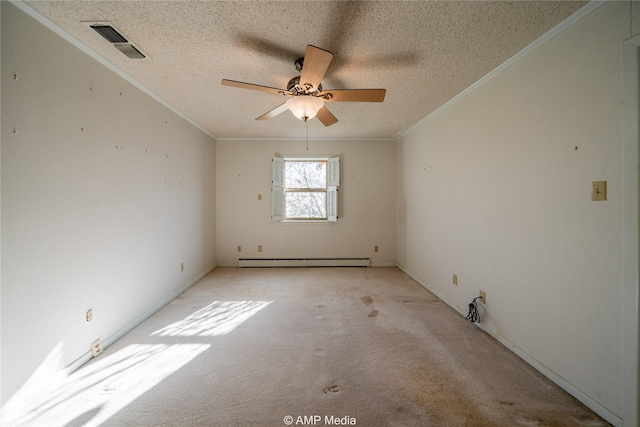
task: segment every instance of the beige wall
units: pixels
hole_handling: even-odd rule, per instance
[[[533,358],[534,364],[556,375],[575,395],[604,409],[614,420],[622,415],[623,176],[622,91],[622,42],[629,37],[629,2],[612,2],[605,4],[457,102],[430,117],[400,140],[397,146],[398,174],[398,263],[414,277],[462,312],[481,289],[487,292],[487,305],[480,311],[488,331],[516,346],[520,354]],[[608,201],[590,202],[590,181],[607,180]],[[458,286],[452,284],[452,274],[458,274]]]
[[[55,369],[67,365],[89,352],[90,343],[100,337],[103,341],[187,285],[215,265],[215,141],[94,60],[6,2],[2,2],[2,120],[1,173],[2,213],[1,386],[3,402],[10,398],[39,366]],[[93,320],[87,323],[84,313],[93,308]]]
[[[239,258],[370,257],[372,265],[395,265],[395,145],[393,141],[309,141],[309,151],[305,141],[239,140],[217,141],[217,265],[237,266]],[[341,161],[341,185],[339,189],[339,219],[337,223],[308,224],[284,224],[271,221],[271,158],[277,155],[326,155],[339,156]],[[263,245],[263,253],[257,253],[258,245]],[[237,245],[242,245],[242,253],[237,252]],[[374,252],[374,245],[379,245],[379,253]],[[258,194],[263,194],[263,200],[258,202]],[[304,130],[304,123],[300,122],[299,127]]]

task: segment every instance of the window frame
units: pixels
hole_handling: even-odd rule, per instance
[[[271,217],[273,221],[288,223],[319,223],[336,222],[338,218],[337,213],[337,188],[339,185],[339,157],[325,156],[297,157],[289,156],[283,156],[272,158],[272,213]],[[325,188],[291,188],[285,187],[286,181],[286,162],[307,162],[314,163],[326,161],[326,172]],[[325,203],[326,217],[287,217],[286,212],[286,199],[287,193],[297,193],[312,193],[317,192],[326,194]]]
[[[327,221],[328,203],[327,189],[328,187],[328,159],[323,158],[309,159],[300,159],[284,158],[284,172],[283,176],[284,200],[284,221]],[[325,184],[324,188],[298,187],[287,187],[287,163],[321,163],[324,162],[325,164],[324,182]],[[325,216],[319,217],[291,217],[287,216],[287,193],[321,193],[325,194],[324,205],[324,210]]]

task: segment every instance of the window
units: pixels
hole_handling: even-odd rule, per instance
[[[272,159],[272,220],[277,221],[326,221],[333,222],[337,221],[337,188],[339,184],[339,158],[282,158],[278,157]]]

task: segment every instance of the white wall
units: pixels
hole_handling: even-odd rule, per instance
[[[370,257],[372,265],[395,265],[396,250],[395,245],[395,145],[393,141],[309,141],[309,151],[305,141],[239,140],[218,140],[217,145],[217,265],[237,266],[239,258],[324,257]],[[271,221],[271,158],[277,155],[326,155],[339,156],[341,161],[341,185],[339,189],[339,219],[337,223],[308,224],[284,224]],[[299,122],[300,130],[304,132],[304,122]],[[242,253],[237,252],[237,245],[242,245]],[[258,252],[258,245],[263,245],[263,253]],[[374,252],[375,245],[379,245],[379,253]],[[258,193],[263,195],[262,201],[258,201]]]
[[[106,339],[156,305],[170,297],[215,265],[215,141],[157,102],[8,3],[2,1],[2,201],[2,280],[1,323],[2,401],[8,400],[41,364],[66,366],[89,351],[92,340]],[[93,320],[87,323],[84,313],[93,308]]]
[[[621,42],[630,36],[629,2],[608,2],[451,106],[433,115],[401,139],[397,145],[398,177],[398,263],[402,268],[462,312],[481,289],[487,292],[487,305],[481,312],[486,329],[516,345],[522,354],[528,354],[542,367],[568,383],[568,389],[601,407],[615,423],[622,415],[623,170]],[[590,202],[590,181],[607,180],[608,201]],[[459,276],[458,287],[451,284],[454,272]]]

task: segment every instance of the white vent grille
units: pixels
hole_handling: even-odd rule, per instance
[[[143,59],[147,57],[139,48],[132,43],[114,26],[109,22],[100,22],[88,21],[83,23],[93,30],[126,56],[131,59]]]
[[[110,25],[104,24],[96,24],[94,25],[90,25],[90,27],[104,38],[111,43],[128,43],[128,40],[118,32],[115,28]]]

